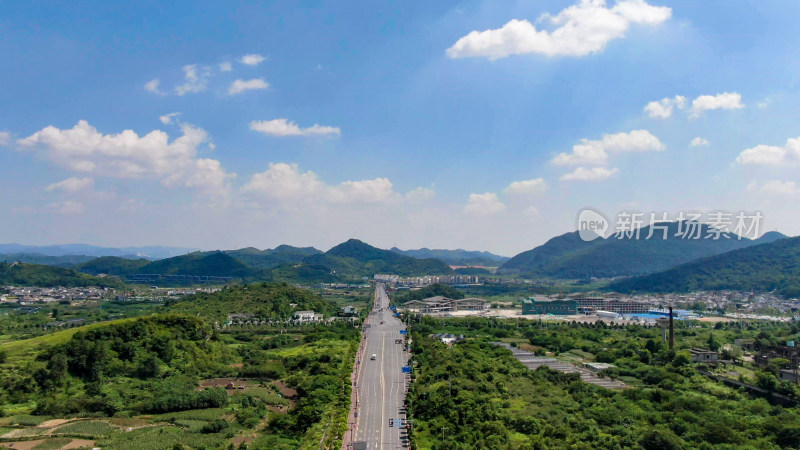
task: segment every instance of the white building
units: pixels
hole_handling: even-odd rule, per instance
[[[322,314],[318,314],[313,311],[298,311],[294,313],[294,319],[300,322],[321,322],[324,318]]]

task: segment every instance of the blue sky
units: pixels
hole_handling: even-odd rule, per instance
[[[139,2],[126,6],[104,2],[4,2],[0,19],[0,172],[2,176],[0,241],[39,244],[78,242],[114,246],[158,244],[207,248],[270,247],[283,243],[327,248],[352,236],[382,246],[484,249],[510,255],[573,229],[578,209],[591,205],[613,216],[619,211],[763,211],[763,229],[800,235],[795,204],[800,200],[800,133],[797,108],[800,59],[795,48],[800,36],[794,22],[800,6],[791,2],[572,1],[362,2],[235,3]]]

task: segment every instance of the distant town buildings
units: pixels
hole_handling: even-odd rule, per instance
[[[192,284],[223,284],[233,282],[233,277],[219,276],[193,275],[173,275],[151,274],[130,274],[126,276],[127,283],[142,284],[152,284],[156,285],[173,284],[183,284],[187,285]]]
[[[573,299],[557,299],[540,296],[535,296],[522,299],[522,315],[545,315],[549,314],[556,315],[574,315],[578,314],[578,303]]]
[[[416,312],[423,314],[434,314],[461,311],[483,311],[487,309],[487,304],[484,299],[478,298],[451,299],[442,296],[437,296],[419,300],[413,300],[406,302],[403,306],[406,310]]]
[[[433,276],[411,277],[401,277],[396,275],[386,274],[374,274],[374,280],[393,284],[397,289],[408,289],[416,287],[422,287],[437,283],[453,285],[470,285],[479,284],[480,280],[478,276],[470,275],[447,275]]]
[[[77,288],[55,287],[24,287],[6,286],[2,289],[7,293],[0,298],[0,302],[7,303],[17,303],[21,305],[29,305],[35,303],[49,303],[100,300],[114,298],[115,292],[114,288],[83,287]]]

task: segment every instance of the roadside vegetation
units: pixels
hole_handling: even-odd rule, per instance
[[[758,345],[773,345],[798,336],[798,325],[764,323],[709,325],[678,323],[676,351],[661,342],[660,329],[626,326],[541,323],[526,320],[458,319],[426,319],[412,326],[414,343],[414,378],[408,401],[413,424],[412,441],[420,449],[515,448],[639,448],[651,449],[709,448],[795,448],[800,446],[800,415],[796,407],[782,406],[742,389],[733,389],[698,372],[710,368],[692,363],[686,348],[715,346],[735,358],[737,349],[728,345],[737,337],[755,338]],[[498,340],[543,355],[555,356],[572,362],[597,361],[616,365],[604,374],[623,380],[631,388],[611,390],[581,382],[577,374],[566,374],[543,367],[532,372],[503,348],[492,344]],[[796,384],[776,382],[773,366],[749,372],[753,378],[744,380],[798,399]],[[450,347],[428,336],[433,333],[463,334],[466,338]],[[736,371],[738,366],[729,366],[727,371]]]
[[[315,324],[299,324],[289,321],[293,310],[311,309],[332,316],[340,307],[314,293],[283,284],[264,283],[225,289],[213,294],[197,294],[160,307],[155,314],[73,328],[29,339],[0,344],[0,353],[5,359],[0,368],[0,442],[43,440],[42,445],[59,448],[74,439],[88,440],[86,445],[110,448],[229,448],[334,448],[341,445],[349,408],[351,368],[360,337],[359,329],[347,321]],[[271,321],[227,322],[228,314],[248,314]]]

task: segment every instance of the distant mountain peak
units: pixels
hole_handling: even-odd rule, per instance
[[[371,260],[391,258],[399,255],[392,252],[374,247],[358,239],[351,238],[344,242],[335,246],[324,254],[331,256],[335,256],[355,259],[363,262]]]
[[[784,234],[777,231],[768,231],[758,238],[756,239],[758,243],[766,243],[773,242],[778,240],[787,238],[788,236]]]

